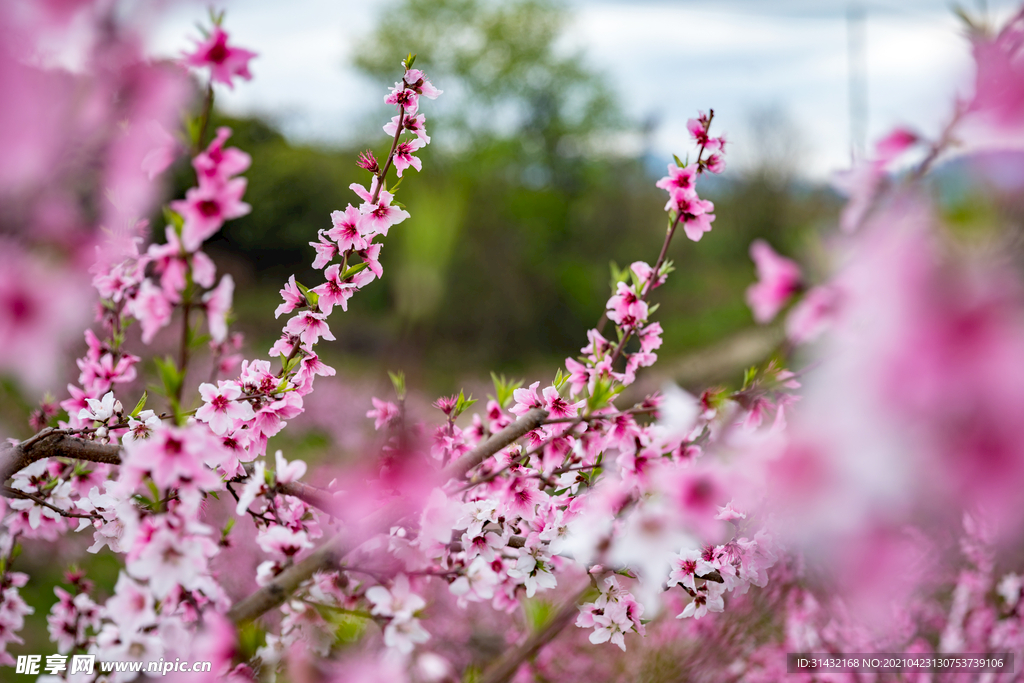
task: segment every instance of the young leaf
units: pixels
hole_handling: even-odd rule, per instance
[[[369,262],[363,262],[356,265],[350,267],[345,270],[340,279],[344,281],[365,269],[369,266]]]
[[[494,398],[502,408],[507,408],[513,397],[514,391],[522,386],[524,380],[510,380],[506,378],[504,374],[498,375],[492,371],[491,376],[495,391]]]
[[[400,371],[396,372],[387,371],[391,380],[397,396],[399,400],[404,400],[406,393],[406,385],[404,372]]]
[[[180,236],[181,235],[184,223],[184,218],[178,213],[166,206],[163,206],[163,215],[166,222],[167,223],[174,228],[175,232]],[[198,136],[198,128],[196,134]],[[188,124],[191,125],[191,120]]]
[[[131,417],[137,417],[144,408],[147,401],[148,394],[145,390],[135,407],[130,414]]]
[[[527,624],[532,632],[539,631],[550,622],[554,615],[556,610],[554,603],[550,601],[538,598],[533,598],[522,601],[523,609]]]
[[[638,274],[630,267],[628,270],[628,275],[632,283],[634,291],[640,292],[643,282]]]
[[[162,358],[158,357],[154,359],[159,377],[163,386],[163,391],[166,396],[175,396],[181,381],[181,377],[174,360],[169,356]]]
[[[455,408],[453,410],[451,418],[452,420],[456,419],[467,409],[478,401],[471,396],[467,397],[464,394],[463,390],[460,390]]]
[[[569,375],[563,372],[562,368],[558,368],[556,375],[553,382],[555,389],[560,391],[562,387],[568,379]]]

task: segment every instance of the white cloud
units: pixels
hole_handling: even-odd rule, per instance
[[[683,124],[697,110],[714,107],[722,129],[730,132],[736,161],[757,141],[748,140],[746,121],[752,112],[769,107],[786,111],[804,136],[809,153],[806,174],[819,178],[849,162],[846,0],[718,0],[714,2],[641,0],[636,2],[577,0],[565,46],[582,48],[594,67],[606,72],[629,113],[639,119],[655,114],[660,124],[652,138],[657,152],[666,155],[689,147]],[[359,37],[370,31],[383,4],[353,0],[250,0],[228,3],[227,27],[238,43],[261,53],[252,66],[255,79],[221,95],[222,106],[233,112],[253,112],[274,116],[294,138],[306,140],[347,141],[368,113],[376,109],[386,84],[370,85],[351,66],[352,49]],[[910,124],[929,134],[936,131],[949,111],[954,93],[967,91],[971,66],[967,47],[944,0],[866,1],[869,140],[877,139],[896,124]],[[205,18],[204,5],[188,3],[176,7],[154,37],[154,46],[161,54],[176,54],[191,45],[187,37],[197,34],[194,23]]]

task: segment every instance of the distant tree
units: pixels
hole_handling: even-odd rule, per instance
[[[411,51],[445,86],[447,95],[438,126],[447,130],[447,144],[493,154],[498,141],[515,141],[510,151],[524,162],[541,166],[523,167],[528,184],[565,183],[575,176],[574,163],[595,133],[620,130],[626,125],[606,80],[588,68],[581,52],[564,51],[558,43],[567,24],[567,14],[561,4],[550,0],[514,0],[499,3],[486,0],[402,0],[383,10],[378,28],[356,49],[356,65],[376,80],[391,76],[395,54]]]

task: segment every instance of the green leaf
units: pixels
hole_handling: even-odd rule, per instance
[[[388,371],[388,374],[391,380],[397,396],[399,400],[404,400],[406,393],[406,384],[404,372],[400,371],[394,372]]]
[[[598,377],[595,382],[594,389],[590,396],[587,398],[588,411],[592,412],[608,405],[625,388],[618,384],[608,377]]]
[[[548,624],[554,615],[556,608],[552,602],[544,599],[536,598],[523,600],[522,604],[527,624],[532,632],[538,632]]]
[[[169,355],[163,358],[153,358],[157,368],[157,372],[163,386],[164,395],[170,397],[176,395],[182,379],[175,362]]]
[[[340,279],[344,281],[365,269],[369,266],[369,262],[363,262],[356,265],[350,267],[345,270]]]
[[[144,408],[147,401],[148,396],[148,392],[144,391],[141,397],[135,407],[130,414],[131,417],[137,417]]]
[[[296,285],[306,298],[307,302],[311,308],[316,308],[319,296],[319,295],[314,292],[307,287],[297,281],[296,280]]]
[[[266,633],[259,621],[249,621],[239,627],[238,632],[238,654],[242,661],[247,661],[255,656],[256,651],[265,644],[265,637]]]
[[[406,58],[403,62],[403,64],[407,70],[413,68],[417,55],[410,52]]]
[[[686,165],[678,156],[674,154],[673,156],[676,166],[680,168],[684,168]]]
[[[365,616],[346,609],[323,604],[313,604],[313,606],[325,622],[331,626],[337,643],[352,643],[359,639],[365,631],[366,625],[370,620],[369,615]]]
[[[206,333],[198,334],[196,329],[190,335],[189,346],[192,350],[206,346],[211,341],[212,337]],[[230,316],[226,316],[226,321],[227,319],[230,325]]]
[[[479,683],[482,676],[482,672],[480,668],[470,664],[464,671],[461,683]]]
[[[337,641],[344,643],[351,643],[357,641],[365,631],[368,620],[354,615],[339,613],[335,612],[332,618],[328,620],[334,626],[334,634]]]
[[[181,236],[184,223],[184,218],[178,213],[166,206],[163,206],[163,215],[166,222],[169,225],[173,228],[179,237]],[[194,137],[198,137],[198,126]],[[188,124],[191,128],[192,123],[189,120]]]
[[[291,372],[301,361],[304,354],[300,352],[291,357],[284,357],[282,361],[282,365],[285,375]]]
[[[628,275],[632,283],[634,291],[640,292],[642,287],[643,283],[641,279],[637,273],[630,267],[628,270]]]
[[[464,394],[463,390],[460,389],[457,401],[451,417],[452,420],[456,419],[467,409],[477,402],[477,399],[473,399],[472,396],[466,397]]]
[[[491,397],[503,408],[507,408],[513,398],[514,391],[522,386],[524,380],[510,380],[506,378],[504,374],[498,375],[492,371],[491,376],[495,391],[495,395]]]
[[[562,368],[560,366],[556,373],[555,377],[553,381],[553,386],[559,391],[568,379],[569,375],[563,372]]]
[[[160,493],[158,487],[152,479],[148,479],[147,482],[149,490],[151,494],[151,503],[153,509],[157,509],[160,499]]]
[[[629,277],[631,270],[628,266],[626,268],[620,269],[614,260],[609,263],[611,273],[610,288],[613,294],[617,289],[618,282],[625,282]]]

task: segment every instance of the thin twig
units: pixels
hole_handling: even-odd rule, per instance
[[[480,683],[506,683],[514,676],[520,665],[556,637],[574,618],[578,613],[577,602],[592,588],[589,581],[563,603],[559,610],[543,628],[532,634],[520,645],[509,650],[490,667],[480,679]]]
[[[50,509],[65,517],[71,518],[104,519],[100,515],[93,513],[82,514],[68,512],[50,503],[37,495],[26,492],[7,486],[3,486],[0,490],[0,494],[4,497],[25,499],[30,500],[42,506]]]
[[[399,138],[404,128],[404,122],[405,112],[404,105],[399,105],[398,123],[390,151],[383,167],[378,177],[378,183],[372,197],[371,204],[376,204],[380,193],[385,183],[387,174],[390,169],[399,142]],[[403,84],[405,84],[403,77]]]
[[[639,300],[645,302],[655,287],[655,283],[659,276],[659,272],[666,259],[669,246],[681,221],[682,213],[677,213],[676,218],[667,229],[666,236],[657,260],[652,270],[649,280],[645,283]],[[626,330],[614,351],[611,357],[610,365],[612,366],[624,351],[625,347],[637,327],[633,326]],[[705,143],[701,143],[696,164],[698,174],[702,173],[704,169],[701,165],[702,157],[705,151]],[[709,131],[715,112],[711,108],[705,129],[705,136]]]

